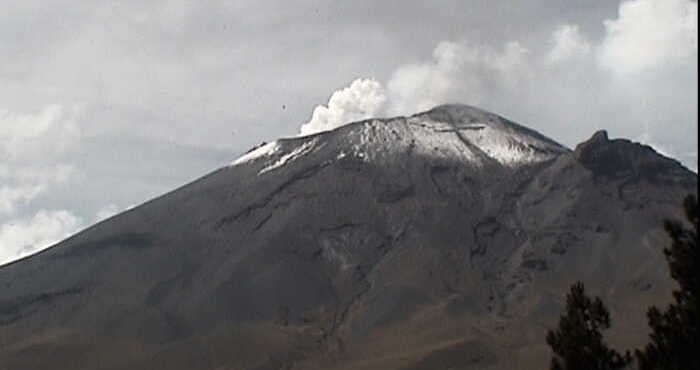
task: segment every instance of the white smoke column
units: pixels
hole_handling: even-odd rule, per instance
[[[443,41],[433,50],[433,62],[418,64],[410,64],[399,67],[394,73],[387,86],[391,97],[390,106],[390,115],[407,114],[429,109],[438,104],[445,103],[447,98],[455,95],[457,85],[469,90],[478,90],[474,80],[467,80],[455,81],[455,77],[459,74],[464,65],[477,59],[477,55],[470,50],[457,43]]]
[[[301,137],[319,132],[331,130],[351,122],[374,117],[379,113],[387,99],[386,95],[383,88],[379,82],[374,79],[368,78],[360,78],[355,80],[348,86],[334,92],[331,96],[326,106],[320,105],[315,108],[310,121],[302,125],[300,131]]]
[[[511,89],[523,79],[531,77],[532,73],[527,57],[529,51],[518,42],[509,42],[499,51],[485,45],[471,45],[450,41],[441,41],[434,50],[431,61],[417,64],[408,64],[400,67],[395,71],[387,85],[389,100],[388,115],[406,115],[429,109],[439,104],[455,102],[478,105],[488,97],[501,91]]]

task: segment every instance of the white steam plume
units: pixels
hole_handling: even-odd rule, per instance
[[[355,80],[348,86],[334,92],[326,105],[320,105],[315,108],[310,121],[302,125],[300,131],[300,135],[305,136],[319,132],[331,130],[347,123],[372,117],[376,115],[383,106],[387,98],[381,84],[373,79],[361,78]]]

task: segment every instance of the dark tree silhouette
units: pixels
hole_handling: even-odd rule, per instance
[[[652,332],[650,336],[651,342],[642,350],[635,351],[640,370],[695,370],[700,369],[699,361],[700,357],[698,350],[698,274],[698,262],[697,235],[698,223],[697,200],[694,196],[688,196],[684,202],[685,215],[690,225],[690,228],[678,221],[665,220],[665,228],[672,241],[670,247],[664,250],[672,278],[678,282],[680,288],[673,292],[674,300],[663,313],[656,307],[650,307],[647,316]]]
[[[578,282],[571,286],[570,292],[567,296],[566,311],[560,318],[558,328],[554,331],[550,330],[547,334],[546,341],[551,347],[554,353],[551,363],[550,370],[606,370],[623,369],[632,361],[629,353],[622,355],[616,351],[606,346],[601,331],[610,328],[610,317],[609,312],[599,297],[592,299],[586,295],[583,283]]]

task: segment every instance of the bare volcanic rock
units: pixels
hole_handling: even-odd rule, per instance
[[[543,369],[549,361],[543,334],[559,317],[568,286],[578,279],[610,305],[614,326],[608,341],[623,350],[646,342],[645,308],[668,301],[673,287],[661,251],[667,240],[660,223],[664,217],[679,217],[682,197],[697,190],[697,175],[645,146],[625,140],[609,140],[603,131],[571,151],[536,132],[491,113],[467,106],[447,105],[409,117],[366,120],[307,137],[282,139],[256,147],[231,164],[179,189],[94,226],[37,255],[0,267],[0,369],[401,369]]]

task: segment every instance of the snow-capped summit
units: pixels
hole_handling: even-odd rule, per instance
[[[428,111],[407,117],[379,118],[350,123],[335,130],[299,138],[283,139],[257,147],[236,160],[233,165],[255,162],[261,163],[260,174],[270,171],[314,151],[329,142],[334,141],[335,158],[340,159],[349,156],[365,160],[398,161],[405,160],[407,156],[418,155],[429,158],[468,163],[479,167],[493,162],[509,167],[536,163],[551,159],[570,150],[535,131],[517,124],[495,114],[467,105],[450,104],[438,106]]]
[[[569,151],[569,149],[537,132],[506,119],[500,116],[468,105],[451,104],[439,106],[423,114],[419,114],[410,118],[422,120],[427,116],[438,125],[443,124],[450,126],[446,131],[453,132],[458,139],[478,152],[482,152],[491,158],[505,165],[513,165],[537,162],[550,159],[555,156]]]

